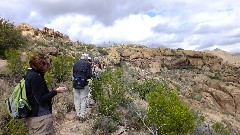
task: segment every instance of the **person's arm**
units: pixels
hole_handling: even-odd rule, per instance
[[[92,71],[91,64],[89,62],[87,65],[87,79],[91,79],[92,75]]]
[[[36,76],[38,77],[34,77],[31,83],[32,91],[32,92],[37,103],[40,104],[40,105],[48,102],[51,101],[52,98],[56,95],[57,95],[57,91],[55,90],[50,91],[46,93],[45,94],[44,90],[45,92],[44,87],[45,89],[44,84],[45,83],[41,76]]]

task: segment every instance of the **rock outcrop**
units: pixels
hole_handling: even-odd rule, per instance
[[[63,34],[58,31],[56,31],[52,29],[50,29],[46,27],[42,28],[44,29],[42,30],[35,28],[33,28],[33,27],[25,23],[23,23],[19,25],[18,24],[17,29],[19,29],[22,33],[22,35],[26,36],[30,36],[34,39],[41,40],[46,40],[45,38],[61,39],[70,41],[69,37],[68,36]]]

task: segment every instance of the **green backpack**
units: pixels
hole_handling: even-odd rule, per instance
[[[7,98],[5,102],[6,102],[7,106],[7,110],[11,117],[19,119],[24,118],[25,118],[31,109],[31,107],[28,102],[26,94],[25,83],[25,79],[23,78],[18,84],[15,88],[12,94],[9,98]]]

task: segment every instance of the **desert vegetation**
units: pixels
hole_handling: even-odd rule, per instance
[[[27,39],[21,35],[21,32],[15,28],[14,24],[8,21],[3,18],[0,17],[0,56],[1,56],[6,58],[5,54],[5,50],[12,49],[14,48],[15,49],[22,47],[26,45]]]

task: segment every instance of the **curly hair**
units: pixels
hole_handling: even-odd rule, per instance
[[[50,69],[51,59],[47,56],[43,54],[39,53],[31,57],[30,61],[29,62],[30,67],[34,69],[35,70],[39,71],[40,72],[45,72],[49,70]]]

